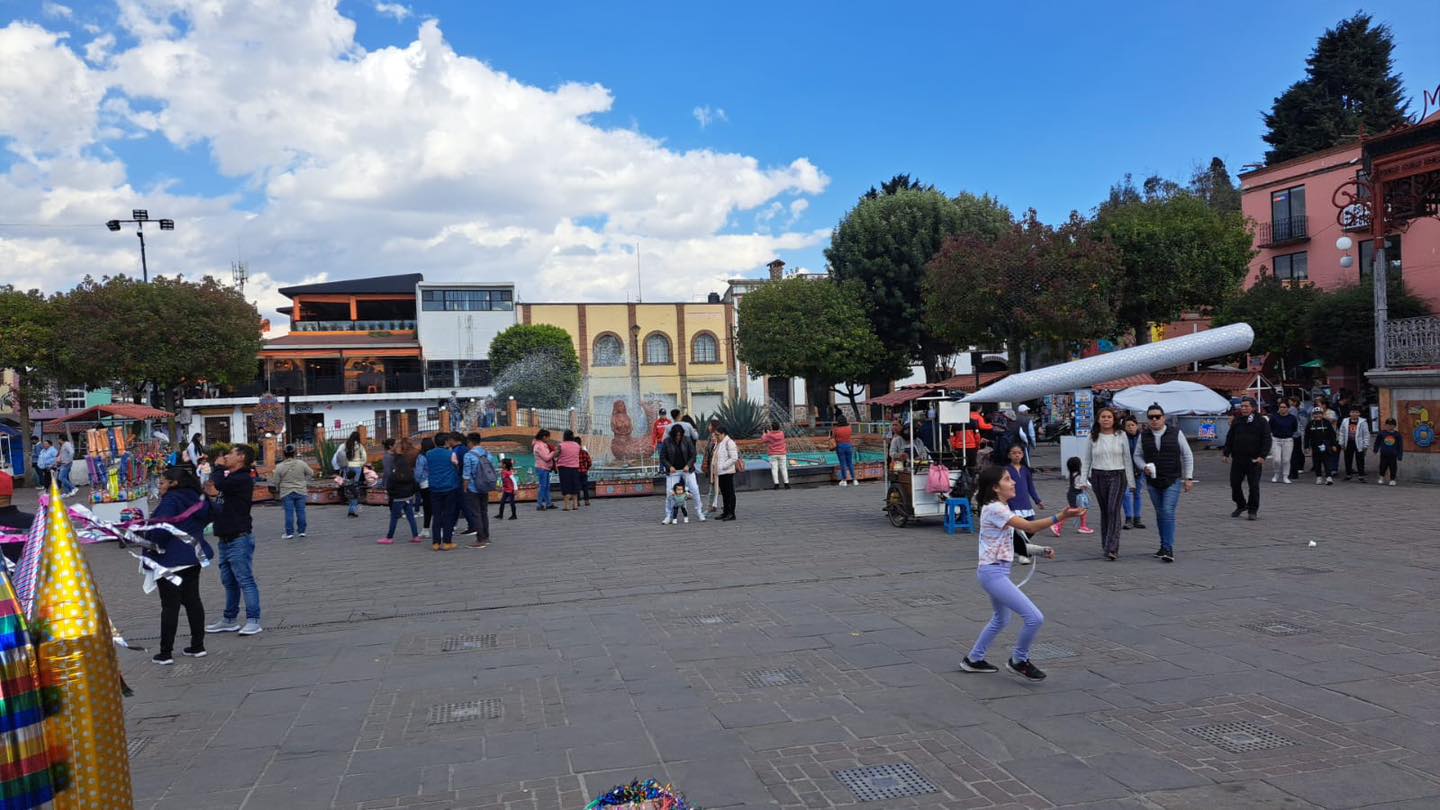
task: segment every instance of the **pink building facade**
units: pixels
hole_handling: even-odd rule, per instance
[[[1282,279],[1307,280],[1326,290],[1369,281],[1373,260],[1373,241],[1367,228],[1347,231],[1338,226],[1334,192],[1362,170],[1360,144],[1336,147],[1241,175],[1243,213],[1255,223],[1257,256],[1251,262],[1247,286],[1257,279],[1262,268]],[[1413,221],[1406,232],[1389,236],[1385,245],[1390,277],[1400,276],[1411,293],[1427,301],[1433,311],[1440,312],[1440,219],[1424,218]],[[1349,236],[1354,244],[1349,251],[1338,250],[1336,243],[1340,236]],[[1347,254],[1353,258],[1350,268],[1342,268],[1340,261]]]

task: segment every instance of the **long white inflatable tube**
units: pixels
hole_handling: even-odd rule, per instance
[[[1248,350],[1254,341],[1254,330],[1247,324],[1240,323],[1095,356],[1032,371],[1014,374],[964,398],[964,402],[979,403],[1021,402],[1052,394],[1087,388],[1124,377],[1163,370]]]

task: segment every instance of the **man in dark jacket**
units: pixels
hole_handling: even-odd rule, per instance
[[[1231,517],[1237,517],[1248,511],[1248,519],[1256,521],[1259,507],[1259,486],[1264,464],[1271,450],[1272,438],[1268,422],[1256,413],[1254,400],[1246,396],[1239,405],[1239,415],[1232,421],[1224,444],[1223,455],[1226,461],[1231,464],[1230,480],[1232,491],[1232,499],[1236,505]],[[1242,485],[1248,486],[1248,497]]]
[[[219,574],[226,593],[226,602],[223,618],[205,627],[207,633],[238,632],[242,635],[253,635],[262,632],[259,590],[252,571],[254,543],[251,509],[254,485],[253,465],[254,451],[249,445],[239,444],[220,457],[207,485],[206,492],[212,500],[218,502],[214,516],[213,529],[219,545]],[[243,627],[238,623],[239,607],[243,593],[247,620]]]
[[[33,514],[22,511],[11,503],[14,491],[14,478],[8,473],[0,471],[0,530],[7,534],[28,534],[32,527],[35,518]],[[25,544],[21,542],[0,544],[0,550],[11,563],[19,563]]]

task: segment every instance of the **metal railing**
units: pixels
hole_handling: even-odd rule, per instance
[[[1309,239],[1308,226],[1308,216],[1299,216],[1274,220],[1268,223],[1261,223],[1257,236],[1259,247],[1271,247],[1303,241]]]
[[[298,321],[292,323],[292,331],[299,332],[363,332],[414,331],[416,327],[416,320],[394,319],[396,320],[332,320]]]
[[[1387,324],[1386,345],[1387,365],[1397,367],[1440,365],[1440,316],[1424,316],[1391,320]]]

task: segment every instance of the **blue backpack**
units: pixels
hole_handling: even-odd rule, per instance
[[[473,480],[473,485],[476,491],[482,493],[488,493],[494,490],[499,478],[498,471],[492,459],[488,453],[481,453],[471,450],[477,457],[477,464]]]

